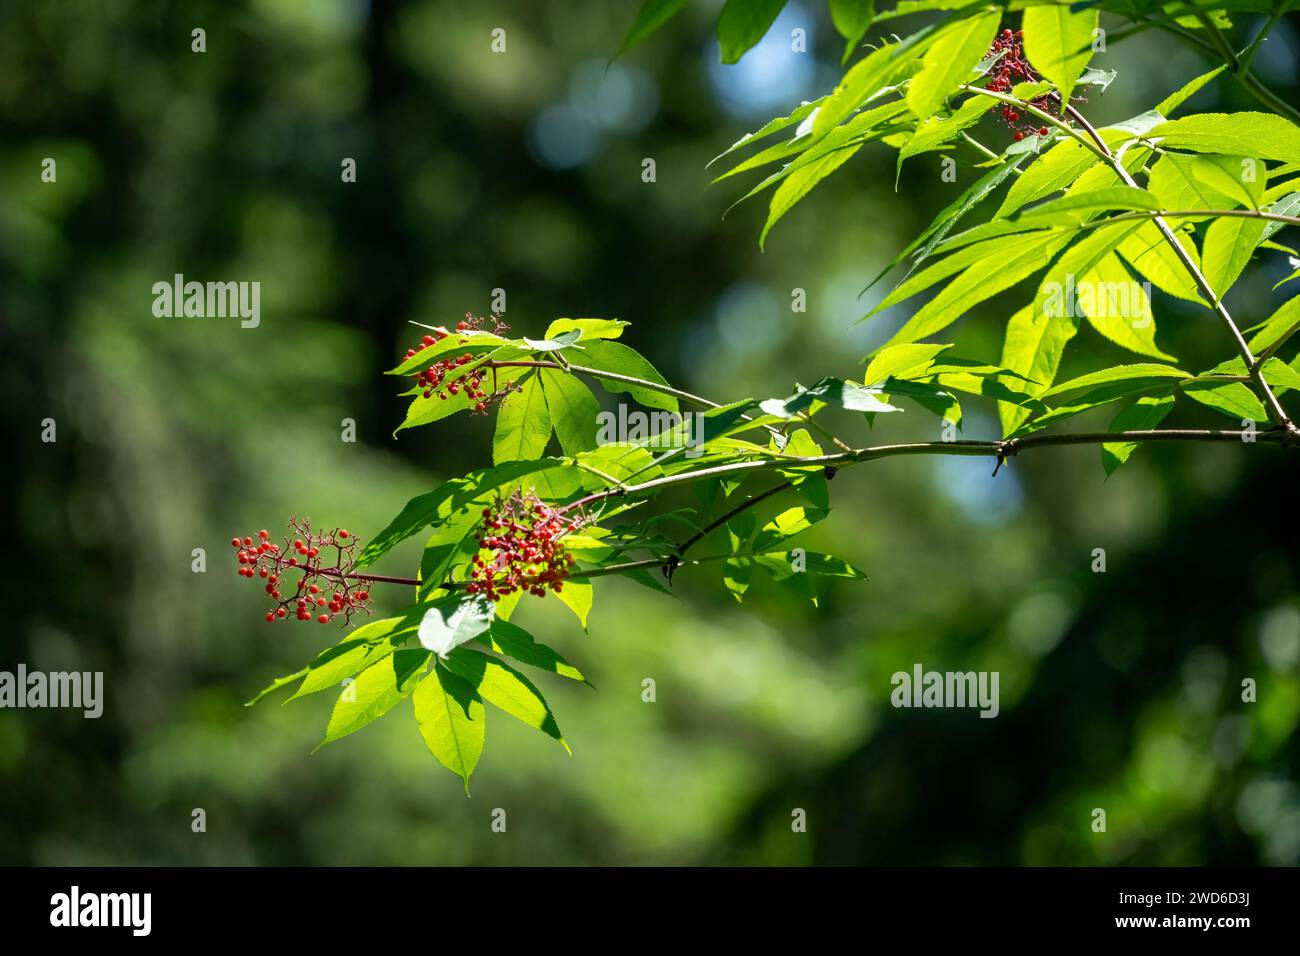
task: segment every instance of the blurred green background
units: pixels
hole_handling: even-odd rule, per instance
[[[553,599],[524,606],[517,619],[582,667],[601,690],[542,682],[575,755],[496,712],[470,799],[425,750],[407,706],[312,756],[329,714],[328,695],[246,709],[241,702],[339,637],[334,629],[265,625],[263,601],[228,566],[228,538],[302,514],[371,537],[413,495],[488,461],[491,419],[460,419],[390,437],[404,410],[396,381],[381,375],[418,335],[410,320],[440,324],[489,310],[492,289],[504,289],[513,330],[537,337],[557,315],[629,319],[627,338],[676,383],[722,400],[789,394],[793,382],[860,372],[859,358],[906,318],[898,312],[855,325],[887,284],[858,299],[865,282],[976,174],[964,150],[957,184],[941,182],[937,157],[910,162],[895,193],[891,150],[870,148],[816,190],[757,248],[765,201],[721,215],[751,182],[708,186],[707,161],[750,129],[835,85],[841,47],[820,0],[792,2],[765,41],[733,68],[719,65],[712,27],[718,4],[701,3],[613,66],[606,64],[635,13],[634,3],[269,1],[172,3],[31,1],[0,7],[0,315],[4,341],[3,414],[13,459],[2,475],[10,546],[0,669],[104,670],[108,705],[97,722],[72,711],[0,711],[0,862],[35,864],[810,864],[1293,864],[1300,860],[1300,555],[1291,508],[1300,462],[1274,448],[1145,448],[1107,482],[1095,447],[1026,454],[994,479],[983,459],[896,459],[854,469],[833,482],[833,515],[807,541],[866,568],[870,581],[824,588],[820,609],[759,589],[737,606],[714,573],[678,575],[678,601],[618,580],[599,587],[588,636]],[[1121,78],[1086,110],[1100,124],[1138,113],[1212,64],[1154,32],[1115,46],[1097,60]],[[935,670],[1000,670],[1002,715],[891,709],[889,675],[919,662]],[[175,275],[262,283],[262,324],[152,316],[152,285]],[[1160,298],[1161,343],[1193,369],[1230,354],[1209,312]],[[1025,292],[985,303],[960,325],[963,352],[997,360],[1002,322]],[[1255,63],[1262,79],[1296,102],[1298,33],[1283,21]],[[1232,294],[1245,325],[1268,316],[1286,257],[1269,252]],[[879,440],[937,436],[937,421],[916,410],[875,423]],[[1062,375],[1124,357],[1085,329]],[[1255,108],[1231,86],[1212,85],[1190,104],[1196,110]],[[966,436],[995,436],[995,409],[970,403]],[[420,539],[386,558],[380,572],[412,574]],[[1209,420],[1205,409],[1176,411],[1168,425]],[[790,52],[793,28],[807,29],[810,53]],[[45,156],[58,158],[57,184],[39,181]],[[1258,704],[1240,702],[1242,678],[1258,681]],[[342,158],[357,159],[358,182],[340,183]],[[1108,833],[1091,832],[1092,807],[1108,811]],[[57,420],[57,444],[39,441],[43,418]],[[207,53],[190,52],[192,28],[207,30]],[[490,832],[495,807],[508,810],[508,833]],[[791,833],[792,809],[807,810],[808,833]],[[194,547],[208,549],[207,573],[190,570]],[[1091,573],[1093,548],[1107,549],[1107,573]],[[658,702],[641,702],[643,678],[657,680]],[[340,441],[342,419],[357,421],[358,442]],[[191,832],[192,809],[207,811],[207,833]],[[989,124],[983,138],[1000,149],[1008,133]],[[791,312],[793,289],[807,290],[807,312]],[[656,159],[657,182],[640,179],[645,157]],[[406,603],[392,588],[380,608]]]

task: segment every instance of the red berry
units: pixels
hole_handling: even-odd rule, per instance
[[[325,614],[321,614],[317,619],[320,624],[328,623],[329,619],[329,616]]]
[[[1018,142],[1024,139],[1024,134],[1017,130],[1014,134],[1014,140]]]

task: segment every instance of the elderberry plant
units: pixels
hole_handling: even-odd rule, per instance
[[[834,90],[738,140],[719,160],[763,143],[718,180],[779,163],[745,198],[773,189],[761,240],[817,184],[870,144],[896,149],[898,167],[927,153],[971,150],[983,171],[875,279],[904,264],[907,272],[872,315],[929,292],[931,297],[850,377],[829,376],[784,396],[717,402],[675,387],[621,338],[627,322],[558,318],[536,339],[517,337],[495,316],[430,329],[389,374],[412,380],[403,429],[429,425],[457,413],[496,414],[491,463],[415,498],[363,548],[346,530],[318,533],[295,517],[282,547],[265,532],[232,539],[240,575],[262,581],[273,604],[265,619],[327,622],[372,613],[370,589],[381,582],[413,590],[412,603],[390,616],[369,621],[261,694],[297,681],[294,698],[340,687],[324,743],[351,734],[411,696],[418,726],[433,755],[468,784],[483,748],[487,703],[567,744],[541,691],[517,665],[582,682],[583,673],[511,620],[521,600],[553,598],[572,610],[584,628],[598,579],[616,575],[668,592],[676,574],[718,568],[723,586],[739,600],[761,576],[816,602],[815,577],[865,579],[844,559],[791,547],[792,538],[829,515],[828,480],[845,468],[903,454],[965,455],[1005,460],[1031,448],[1099,444],[1108,474],[1145,442],[1185,441],[1294,446],[1300,433],[1280,398],[1300,385],[1300,359],[1281,356],[1300,326],[1300,296],[1283,300],[1268,317],[1241,323],[1224,300],[1255,257],[1298,255],[1272,237],[1300,220],[1300,125],[1250,72],[1252,57],[1286,6],[1239,2],[1229,9],[1271,13],[1254,40],[1236,50],[1227,5],[1140,2],[965,4],[909,0],[878,14],[871,2],[829,0],[834,22],[847,39],[846,63],[874,23],[926,12],[942,16],[910,34],[872,43]],[[1110,42],[1152,28],[1174,33],[1225,60],[1139,116],[1099,128],[1088,121],[1086,91],[1116,80],[1089,63],[1101,37],[1099,11],[1127,17]],[[960,428],[963,395],[997,403],[1001,437],[869,445],[860,432],[878,416],[914,406]],[[1158,343],[1152,288],[1206,310],[1221,330],[1225,358],[1209,368],[1188,372]],[[953,354],[953,343],[932,340],[980,303],[1019,287],[1023,304],[1008,315],[1000,361]],[[602,443],[596,386],[667,416],[694,409],[640,440]],[[724,59],[733,62],[762,37],[785,3],[728,0],[717,25]],[[1055,382],[1065,348],[1086,327],[1141,359]],[[1271,111],[1174,115],[1201,87],[1231,76]],[[418,575],[403,579],[369,571],[397,542],[426,534]],[[1233,427],[1159,428],[1180,399],[1228,417]],[[647,0],[623,48],[663,25],[685,0]],[[1121,405],[1108,432],[1061,431],[1056,426],[1082,412]],[[669,510],[662,495],[684,484],[700,490],[698,509]],[[1000,150],[975,137],[995,109],[1003,121]],[[997,194],[1001,202],[986,222],[957,227]]]

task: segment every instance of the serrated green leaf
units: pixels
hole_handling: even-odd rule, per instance
[[[257,695],[245,703],[245,706],[252,706],[259,702],[269,694],[307,674],[308,668],[305,667],[296,672],[277,678],[260,691]]]
[[[1023,15],[1024,48],[1026,57],[1038,72],[1060,91],[1062,115],[1077,82],[1091,58],[1095,31],[1098,25],[1099,14],[1096,8],[1075,9],[1071,6],[1052,4],[1029,6]]]
[[[961,132],[977,123],[987,112],[997,105],[997,100],[981,95],[971,95],[948,117],[931,116],[919,125],[914,133],[900,149],[896,167],[900,171],[905,160],[919,154],[937,149],[959,136]]]
[[[440,664],[435,664],[433,670],[421,680],[412,693],[414,713],[421,734],[429,749],[440,763],[464,780],[465,794],[469,795],[469,780],[482,753],[485,736],[485,710],[481,697],[468,682],[447,670]]]
[[[765,248],[765,239],[776,223],[820,182],[846,162],[861,149],[861,143],[832,151],[818,160],[786,176],[775,191],[770,202],[768,217],[761,232],[759,241],[760,249]]]
[[[569,750],[552,713],[541,693],[525,676],[498,659],[462,646],[451,653],[445,665],[451,672],[464,679],[483,699],[528,725],[540,730],[560,742],[565,750]]]
[[[582,340],[597,339],[616,339],[620,337],[624,328],[631,324],[626,321],[594,318],[560,318],[553,321],[545,332],[545,339],[554,339],[563,334],[575,330],[580,331]]]
[[[1195,164],[1200,157],[1188,156],[1171,152],[1161,156],[1151,168],[1148,180],[1148,188],[1159,200],[1163,208],[1169,210],[1185,210],[1231,208],[1231,200],[1195,174]],[[1209,217],[1181,217],[1179,222],[1196,222]]]
[[[1168,118],[1191,97],[1226,69],[1226,64],[1218,67],[1191,80],[1176,92],[1167,97],[1156,106],[1155,110]]]
[[[1256,247],[1263,237],[1266,224],[1264,220],[1249,218],[1221,217],[1213,220],[1206,229],[1202,252],[1203,272],[1205,279],[1220,300],[1226,295],[1252,257]]]
[[[1248,344],[1250,349],[1257,354],[1274,347],[1280,342],[1285,342],[1300,326],[1300,295],[1286,301],[1263,323],[1249,340]]]
[[[575,376],[563,371],[544,369],[538,375],[545,398],[549,418],[565,455],[575,456],[596,448],[600,406],[588,387]]]
[[[1236,421],[1244,421],[1263,422],[1267,420],[1267,413],[1257,397],[1243,382],[1219,383],[1195,383],[1187,385],[1184,389],[1185,394],[1190,398],[1222,413]]]
[[[1155,429],[1173,408],[1175,401],[1173,394],[1161,394],[1143,397],[1119,413],[1111,423],[1111,431],[1127,431]],[[1135,442],[1114,442],[1102,444],[1103,466],[1108,476],[1127,461],[1139,443]]]
[[[501,491],[527,479],[537,480],[539,475],[550,472],[561,476],[569,472],[563,459],[552,458],[533,461],[518,461],[476,470],[463,477],[447,481],[434,490],[409,500],[399,515],[367,544],[358,561],[358,568],[371,565],[397,544],[426,527],[446,520],[469,505],[481,496]]]
[[[1133,279],[1116,253],[1110,252],[1080,278],[1076,294],[1076,305],[1098,332],[1118,345],[1136,353],[1173,361],[1174,357],[1163,351],[1155,344],[1156,327],[1149,300],[1143,287]]]
[[[605,340],[596,340],[585,343],[584,364],[600,370],[629,376],[664,385],[669,384],[653,365],[633,349],[621,343]],[[602,386],[611,393],[626,393],[642,405],[677,412],[679,407],[677,398],[644,387],[613,380],[600,379]]]
[[[500,402],[493,441],[493,464],[513,461],[538,459],[543,455],[550,438],[552,426],[543,388],[538,376],[529,371],[516,383],[518,388]]]
[[[848,70],[837,87],[821,104],[814,117],[812,133],[814,139],[819,139],[859,109],[861,105],[880,92],[907,63],[923,52],[934,27],[927,27],[895,43],[882,45]]]
[[[1024,173],[1013,183],[994,218],[1005,218],[1023,206],[1063,189],[1072,184],[1098,161],[1097,156],[1072,138],[1058,143],[1025,169]]]
[[[1153,222],[1144,222],[1118,245],[1117,250],[1123,259],[1155,287],[1178,298],[1206,305],[1195,282],[1177,254]],[[1200,256],[1193,242],[1185,232],[1175,231],[1175,235],[1183,250],[1195,265],[1200,266]]]
[[[1266,170],[1263,162],[1253,157],[1210,155],[1192,157],[1190,166],[1193,176],[1211,190],[1229,198],[1233,204],[1255,209],[1260,208],[1266,185]],[[1226,208],[1220,206],[1208,208]]]
[[[1122,365],[1104,369],[1082,375],[1046,390],[1040,397],[1047,398],[1087,388],[1119,382],[1149,381],[1163,379],[1191,379],[1190,373],[1169,365],[1149,363]]]
[[[476,639],[498,653],[528,665],[566,678],[588,683],[582,673],[557,652],[545,644],[539,642],[527,631],[498,617],[493,621],[489,631]]]
[[[941,265],[972,250],[983,249],[983,255],[974,256],[972,264],[912,316],[886,344],[891,345],[917,341],[939,332],[976,305],[1013,286],[1039,271],[1069,242],[1070,236],[1049,231],[971,246],[940,261]],[[993,261],[997,269],[988,268]]]
[[[587,629],[588,616],[593,605],[594,593],[593,586],[587,581],[570,578],[563,582],[559,591],[554,592],[556,597],[577,616],[583,629]]]
[[[909,81],[906,98],[909,109],[922,121],[931,117],[960,86],[972,79],[973,71],[983,58],[994,38],[1001,16],[1001,10],[994,8],[965,19],[956,21],[939,32],[922,59],[922,70]]]
[[[1029,305],[1016,312],[1008,322],[1001,360],[1003,366],[1015,370],[1040,384],[1027,387],[1028,394],[1040,397],[1055,379],[1065,346],[1077,333],[1078,319],[1070,315],[1049,315]],[[1017,404],[1000,401],[998,409],[1004,435],[1008,436],[1023,424],[1032,412]]]
[[[1162,148],[1231,155],[1251,155],[1282,162],[1292,162],[1300,153],[1300,127],[1278,115],[1256,112],[1196,114],[1159,124],[1150,131],[1150,138],[1160,138]]]
[[[430,652],[422,649],[401,649],[363,669],[352,683],[345,687],[336,703],[327,728],[325,737],[317,748],[354,732],[378,718],[411,693],[432,656]]]
[[[925,369],[929,368],[940,353],[952,347],[951,344],[910,343],[882,349],[872,357],[867,367],[864,377],[864,382],[868,387],[881,385],[888,378],[908,379],[913,373],[923,373]]]

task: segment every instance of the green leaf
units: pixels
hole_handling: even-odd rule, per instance
[[[1147,363],[1111,367],[1077,377],[1046,390],[1040,397],[1045,398],[1087,388],[1119,382],[1130,383],[1136,381],[1148,382],[1160,379],[1187,379],[1192,377],[1189,373],[1169,365]]]
[[[1191,80],[1180,89],[1162,101],[1155,107],[1155,111],[1166,117],[1171,117],[1176,110],[1187,100],[1220,74],[1226,68],[1226,64],[1218,67]]]
[[[1279,343],[1284,341],[1300,327],[1300,295],[1286,301],[1262,324],[1248,342],[1250,349],[1257,354],[1273,347]]]
[[[540,340],[534,340],[526,337],[521,339],[531,351],[551,352],[557,352],[575,345],[583,336],[583,329],[575,327],[563,332],[552,338],[547,338]]]
[[[268,695],[281,687],[293,682],[307,673],[309,669],[304,667],[298,671],[275,679],[253,698],[245,703],[245,706],[252,706],[259,702]]]
[[[1149,300],[1143,287],[1133,279],[1116,253],[1110,252],[1080,278],[1076,296],[1077,307],[1100,334],[1124,348],[1142,355],[1174,360],[1172,356],[1159,349],[1155,343],[1156,328]]]
[[[550,647],[538,641],[526,630],[499,618],[493,620],[490,630],[476,639],[498,653],[542,670],[585,683],[589,683],[580,671]]]
[[[899,171],[905,160],[921,153],[935,150],[959,136],[961,132],[976,123],[998,103],[995,99],[980,95],[971,95],[948,117],[931,116],[920,124],[899,152],[897,167]]]
[[[803,123],[819,106],[827,97],[823,97],[816,100],[803,103],[786,116],[773,118],[757,130],[747,133],[725,150],[709,161],[705,168],[711,168],[715,163],[729,155],[736,150],[774,133]]]
[[[530,371],[517,382],[518,390],[512,392],[501,401],[497,417],[493,445],[493,464],[521,460],[535,460],[542,456],[549,441],[552,428],[544,391],[539,378]]]
[[[754,540],[754,550],[762,550],[777,542],[790,538],[825,518],[828,512],[815,508],[797,506],[782,512],[763,525]]]
[[[467,330],[452,333],[446,337],[418,350],[415,355],[405,359],[396,367],[384,374],[405,376],[414,374],[448,353],[467,354],[480,356],[499,347],[511,344],[508,340],[486,331]]]
[[[485,736],[485,710],[481,697],[468,682],[435,663],[433,670],[417,685],[412,695],[415,717],[421,734],[429,749],[440,763],[464,780],[465,794],[469,795],[469,780],[482,753]]]
[[[717,21],[716,34],[721,46],[721,59],[724,64],[734,64],[750,49],[761,40],[786,4],[787,0],[728,0]]]
[[[1029,167],[1012,185],[994,218],[1004,218],[1023,206],[1065,188],[1074,182],[1098,161],[1097,156],[1073,139],[1067,139],[1055,145]]]
[[[1055,379],[1065,346],[1077,333],[1078,319],[1068,315],[1048,315],[1031,304],[1016,312],[1008,322],[1001,360],[1003,366],[1021,373],[1040,384],[1026,387],[1029,394],[1040,397]],[[1000,401],[998,409],[1004,435],[1010,435],[1030,416],[1030,411],[1017,404]]]
[[[432,655],[425,649],[403,649],[384,657],[360,672],[354,681],[344,689],[336,703],[327,728],[325,737],[317,748],[352,733],[383,715],[413,690]]]
[[[1194,177],[1214,191],[1247,208],[1259,209],[1266,187],[1264,163],[1252,157],[1212,155],[1191,157],[1191,170]]]
[[[742,602],[744,594],[748,591],[753,579],[753,562],[742,558],[729,558],[724,561],[723,568],[723,582],[726,589],[738,602]]]
[[[906,397],[927,411],[960,427],[962,420],[962,411],[959,403],[950,391],[930,383],[904,380],[891,377],[881,384],[882,396],[892,400],[899,396]]]
[[[554,738],[569,750],[552,713],[540,692],[527,678],[500,660],[480,652],[461,647],[453,651],[446,663],[446,668],[465,680],[485,701]]]
[[[1220,217],[1212,221],[1207,228],[1203,244],[1203,274],[1208,284],[1221,301],[1226,295],[1252,257],[1255,249],[1263,235],[1266,222],[1260,219],[1229,217]]]
[[[1231,114],[1215,113],[1196,114],[1157,125],[1150,132],[1150,138],[1160,138],[1162,148],[1231,155],[1251,155],[1282,162],[1292,162],[1300,153],[1300,127],[1278,115],[1255,112],[1239,112]]]
[[[434,490],[409,500],[399,515],[368,543],[357,562],[359,567],[371,565],[397,544],[431,524],[443,522],[482,496],[508,487],[527,478],[537,481],[542,474],[564,475],[569,472],[563,459],[552,458],[533,461],[508,462],[498,466],[476,470],[463,477],[447,481]]]
[[[1195,383],[1187,385],[1184,390],[1188,397],[1220,412],[1237,421],[1245,421],[1262,422],[1267,420],[1267,412],[1256,396],[1243,382],[1225,383]]]
[[[1164,209],[1173,210],[1215,209],[1231,207],[1231,200],[1195,173],[1196,162],[1201,158],[1171,152],[1163,155],[1151,168],[1148,180],[1148,186],[1151,192],[1156,195]],[[1208,217],[1180,217],[1180,222],[1195,222]]]
[[[570,578],[562,582],[560,590],[554,592],[556,597],[572,611],[578,618],[584,630],[587,630],[587,619],[593,604],[594,590],[591,584],[587,581]]]
[[[855,47],[869,28],[875,16],[874,0],[828,0],[829,10],[834,27],[846,41],[845,49],[842,57],[841,64],[847,63]]]
[[[1141,276],[1166,293],[1202,305],[1206,305],[1195,282],[1172,247],[1153,222],[1144,222],[1118,245],[1117,251]],[[1188,233],[1175,230],[1174,234],[1185,253],[1195,265],[1200,266],[1200,256]]]
[[[861,143],[832,151],[818,160],[786,176],[774,193],[770,202],[768,217],[761,232],[759,241],[760,249],[765,248],[765,239],[773,227],[790,209],[807,195],[818,183],[845,163],[863,147]]]
[[[596,448],[600,406],[588,387],[575,376],[564,371],[544,369],[539,371],[539,378],[545,398],[548,414],[565,455],[575,456]]]
[[[891,377],[902,379],[913,377],[913,373],[922,374],[929,368],[940,353],[952,347],[950,344],[910,343],[886,348],[876,353],[868,365],[864,377],[864,382],[869,386],[878,386]]]
[[[911,317],[887,344],[914,342],[939,332],[976,305],[1013,286],[1040,270],[1069,242],[1070,236],[1048,231],[1010,239],[1001,239],[964,249],[940,261],[939,266],[972,250],[981,249],[983,254],[974,256],[972,264]]]
[[[493,620],[494,609],[492,604],[478,595],[455,594],[430,604],[422,617],[418,630],[418,638],[424,648],[437,654],[440,658],[445,659],[451,650],[473,639],[488,630]]]
[[[909,108],[921,121],[931,117],[960,86],[970,80],[973,71],[983,58],[993,40],[1000,21],[1001,10],[994,8],[966,19],[957,21],[940,32],[927,50],[922,60],[922,70],[909,82],[906,99]]]
[[[645,0],[640,9],[634,22],[615,55],[615,60],[634,45],[648,37],[686,6],[687,0]]]
[[[1060,91],[1062,115],[1075,85],[1091,57],[1095,31],[1098,25],[1099,13],[1095,7],[1077,10],[1067,5],[1048,4],[1026,8],[1023,18],[1024,46],[1026,56],[1035,69]]]
[[[815,140],[819,139],[861,107],[866,102],[881,91],[903,67],[923,51],[933,27],[926,27],[899,42],[884,44],[848,70],[837,87],[822,103],[815,113],[812,134]]]
[[[905,248],[862,290],[864,294],[890,271],[915,251],[916,256],[909,270],[909,275],[923,262],[964,216],[1016,172],[1026,157],[1024,154],[1008,159],[981,177],[935,217],[926,229]]]
[[[900,410],[879,399],[879,389],[873,389],[828,376],[809,389],[801,389],[788,399],[770,399],[760,403],[760,408],[766,413],[781,418],[790,418],[811,408],[816,401],[853,411],[874,412],[891,412]]]
[[[580,331],[582,340],[597,339],[616,339],[620,337],[623,329],[630,324],[626,321],[594,318],[560,318],[553,321],[545,332],[545,338],[554,339],[562,334],[576,329]]]
[[[585,363],[599,370],[630,376],[667,386],[667,382],[651,363],[631,348],[620,343],[604,340],[597,340],[586,343]],[[601,379],[601,383],[606,390],[612,393],[625,392],[642,405],[674,412],[679,408],[677,398],[644,387],[613,380]]]
[[[1140,397],[1136,403],[1121,411],[1111,423],[1111,431],[1154,430],[1172,410],[1175,400],[1171,393]],[[1113,442],[1102,444],[1103,465],[1108,476],[1128,460],[1132,453],[1138,446],[1139,442]]]

